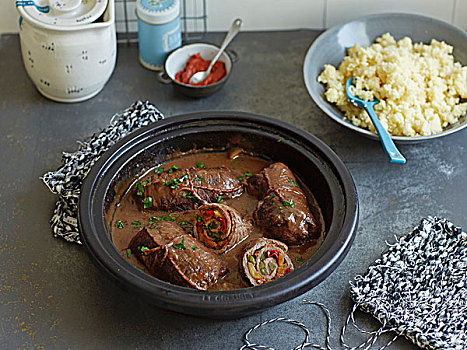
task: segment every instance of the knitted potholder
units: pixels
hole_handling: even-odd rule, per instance
[[[59,198],[56,204],[55,210],[50,222],[54,236],[59,236],[70,242],[81,244],[78,227],[78,202],[82,183],[94,163],[98,160],[100,156],[114,144],[130,133],[142,127],[150,124],[164,118],[164,117],[154,105],[149,102],[137,101],[123,112],[113,116],[109,126],[105,128],[100,132],[93,135],[87,142],[80,142],[80,146],[76,152],[72,153],[64,153],[62,157],[62,165],[58,170],[46,173],[42,179],[52,193],[59,194]]]
[[[360,309],[371,314],[381,322],[385,328],[391,328],[398,333],[403,335],[417,345],[426,349],[467,349],[467,234],[448,220],[443,218],[427,217],[409,234],[400,238],[377,260],[370,266],[365,275],[356,277],[351,285],[351,297]]]

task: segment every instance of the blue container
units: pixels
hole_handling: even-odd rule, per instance
[[[182,42],[180,20],[180,0],[138,0],[136,5],[136,15],[138,19],[139,58],[140,63],[145,67],[151,70],[161,70],[166,59],[169,53],[180,46]]]

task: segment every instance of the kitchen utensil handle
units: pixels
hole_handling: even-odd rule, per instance
[[[373,104],[369,103],[364,106],[364,108],[371,118],[377,132],[378,133],[384,149],[389,158],[391,163],[395,163],[404,164],[406,163],[406,159],[400,152],[392,140],[390,136],[384,128],[378,118],[373,108]]]
[[[225,49],[236,35],[240,29],[242,25],[242,20],[238,18],[236,19],[235,19],[231,27],[222,44],[218,52],[214,58],[212,59],[211,63],[206,71],[210,71],[212,67],[219,58]]]
[[[167,84],[171,84],[173,82],[172,80],[165,71],[160,71],[162,72],[157,73],[157,79],[158,79],[160,83]]]

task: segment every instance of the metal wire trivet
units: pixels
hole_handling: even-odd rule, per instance
[[[203,38],[207,31],[207,11],[206,0],[181,0],[181,15],[182,37],[183,43],[188,43],[195,40],[199,40]],[[136,0],[115,0],[116,14],[117,42],[122,43],[138,42],[137,27],[137,19],[135,14]]]

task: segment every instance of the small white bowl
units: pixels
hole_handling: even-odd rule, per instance
[[[228,79],[231,73],[233,66],[233,62],[237,60],[237,56],[233,51],[229,51],[233,57],[232,59],[229,54],[225,52],[222,53],[219,60],[225,63],[227,75],[219,81],[215,83],[203,86],[195,86],[178,82],[175,79],[176,74],[180,71],[184,69],[186,63],[192,55],[199,53],[204,60],[212,60],[220,48],[212,44],[200,43],[195,43],[193,44],[185,45],[171,53],[166,60],[164,65],[165,73],[159,74],[159,80],[163,83],[172,83],[176,89],[185,95],[192,97],[206,97],[221,89]]]

